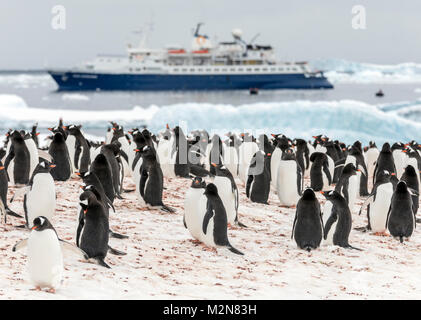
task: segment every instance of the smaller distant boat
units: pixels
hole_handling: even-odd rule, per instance
[[[257,95],[259,93],[259,89],[257,88],[250,88],[249,91],[250,95]]]
[[[376,92],[375,96],[378,97],[383,97],[384,95],[383,91],[381,89],[377,92]]]

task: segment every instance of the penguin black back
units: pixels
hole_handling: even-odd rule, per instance
[[[115,193],[112,175],[111,167],[105,155],[99,153],[94,160],[91,165],[90,171],[96,175],[100,181],[108,198],[113,202],[115,198],[116,193]]]

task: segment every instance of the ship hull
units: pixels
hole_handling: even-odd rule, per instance
[[[129,74],[97,73],[58,71],[49,70],[48,72],[53,78],[61,91],[106,90],[139,90],[154,91],[177,90],[238,90],[254,88],[265,90],[284,89],[333,89],[332,84],[323,76],[306,76],[302,74],[231,74],[221,75],[208,74],[184,75],[162,74]]]

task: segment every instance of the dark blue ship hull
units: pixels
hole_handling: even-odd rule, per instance
[[[124,74],[102,73],[94,73],[58,71],[48,71],[58,85],[60,90],[66,91],[81,90],[188,90],[237,90],[255,88],[264,90],[277,89],[332,89],[333,85],[320,72],[318,76],[299,74],[252,74],[208,75],[198,74],[194,75],[152,74]]]

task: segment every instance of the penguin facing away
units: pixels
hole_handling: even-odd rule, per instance
[[[291,239],[294,239],[300,249],[306,250],[309,252],[319,247],[323,237],[324,233],[323,223],[321,213],[320,205],[315,195],[314,191],[310,188],[309,188],[304,191],[302,196],[298,202],[296,208],[296,212],[293,225]]]
[[[18,131],[15,130],[10,133],[10,147],[7,154],[4,165],[8,173],[11,185],[18,184],[26,185],[30,178],[30,169],[31,165],[30,160],[30,153],[22,136]]]
[[[403,181],[407,184],[407,186],[411,191],[412,195],[414,216],[416,217],[417,212],[419,207],[419,182],[417,173],[416,169],[411,165],[407,165],[404,169],[401,179]]]
[[[310,156],[310,160],[312,163],[310,173],[311,188],[315,191],[320,191],[326,189],[332,182],[332,177],[330,173],[329,167],[329,163],[326,154],[319,152],[315,152]]]
[[[322,195],[326,198],[327,201],[332,202],[333,205],[331,213],[324,227],[324,239],[326,240],[330,237],[331,244],[346,248],[361,250],[350,245],[348,239],[349,241],[349,235],[352,228],[352,217],[347,203],[344,197],[339,193],[335,191],[329,191],[327,192],[321,191]]]
[[[56,166],[51,170],[51,174],[56,181],[67,181],[70,177],[72,173],[72,164],[64,136],[60,132],[54,133],[53,139],[49,147],[48,152],[52,157]]]
[[[266,154],[261,150],[256,153],[252,159],[249,169],[248,178],[246,186],[246,196],[253,202],[268,204],[268,200],[270,191],[270,181],[271,177],[270,170],[270,158],[271,154]]]
[[[387,217],[386,225],[391,235],[402,243],[404,240],[408,240],[412,236],[413,232],[416,227],[416,223],[415,218],[413,212],[413,204],[411,196],[412,192],[408,188],[404,181],[400,181],[397,185],[396,189],[393,194],[389,211]]]
[[[203,222],[202,226],[204,235],[203,238],[203,242],[207,245],[211,247],[224,247],[228,248],[232,252],[243,256],[243,253],[231,245],[228,239],[227,230],[227,215],[222,201],[218,194],[218,190],[216,186],[212,183],[207,185],[204,193],[207,199],[206,213],[205,213]]]

